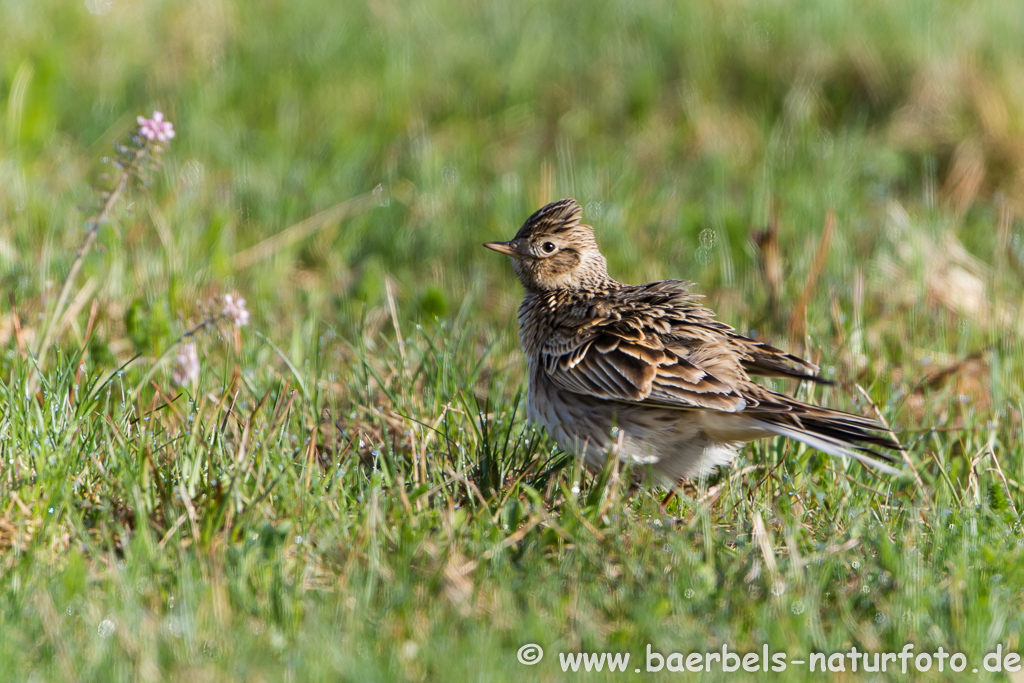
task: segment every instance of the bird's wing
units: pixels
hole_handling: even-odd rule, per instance
[[[730,342],[741,356],[744,369],[748,374],[765,377],[780,377],[812,381],[823,384],[833,384],[833,382],[817,375],[819,369],[817,365],[765,343],[756,341],[738,334],[731,330],[727,334]]]
[[[712,313],[684,291],[678,282],[661,282],[642,286],[624,288],[604,297],[597,297],[578,304],[560,321],[541,349],[543,366],[555,384],[566,390],[610,400],[640,402],[678,408],[707,408],[729,412],[739,411],[759,401],[742,390],[749,381],[744,369],[745,354],[730,338],[731,328],[715,320]]]
[[[822,380],[811,374],[818,369],[809,362],[737,334],[731,327],[715,320],[713,314],[672,281],[624,289],[571,306],[540,349],[543,366],[553,382],[565,390],[609,400],[684,409],[704,408],[751,417],[767,432],[791,437],[831,454],[852,457],[889,473],[898,471],[878,460],[892,461],[891,457],[871,448],[900,449],[894,436],[871,419],[802,402],[751,382],[747,373]]]

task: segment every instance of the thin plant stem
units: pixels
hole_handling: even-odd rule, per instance
[[[52,342],[61,319],[66,312],[65,308],[72,291],[76,277],[82,267],[84,259],[96,241],[100,226],[108,220],[112,210],[126,189],[130,180],[147,154],[148,146],[144,143],[128,160],[123,167],[114,188],[108,195],[99,212],[86,221],[86,235],[76,252],[74,260],[61,288],[56,304],[47,321],[44,334],[40,335],[40,342],[35,352],[38,366],[43,367],[47,350]]]
[[[206,328],[226,317],[222,314],[218,314],[209,316],[193,327],[186,331],[167,347],[150,365],[148,370],[132,391],[134,395],[145,386],[157,368],[159,368],[174,349],[189,338],[193,337]]]

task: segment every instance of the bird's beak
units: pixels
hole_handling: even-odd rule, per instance
[[[508,242],[487,242],[483,244],[483,246],[499,253],[507,255],[514,258],[521,258],[525,256],[517,247],[513,240]]]

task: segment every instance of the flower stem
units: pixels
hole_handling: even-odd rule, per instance
[[[193,327],[186,331],[168,346],[150,365],[143,377],[133,389],[132,393],[137,394],[147,383],[154,373],[178,346],[189,338],[193,337],[209,326],[219,321],[225,317],[222,313],[209,316]]]
[[[86,221],[86,235],[76,252],[75,257],[58,296],[56,304],[44,328],[45,332],[39,336],[40,341],[35,352],[38,368],[43,367],[47,350],[53,341],[61,320],[65,314],[67,303],[72,291],[76,277],[82,267],[84,259],[96,241],[100,226],[107,221],[114,207],[125,191],[131,178],[135,173],[148,148],[144,145],[131,155],[123,167],[114,188],[107,196],[99,212]]]

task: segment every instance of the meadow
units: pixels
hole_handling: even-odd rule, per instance
[[[816,652],[848,678],[1024,680],[1012,667],[1024,626],[1024,391],[1024,4],[983,0],[675,3],[664,0],[283,2],[272,0],[0,0],[0,678],[8,680],[448,680],[679,679],[671,653],[784,653],[790,664],[777,680],[821,679],[804,664]],[[903,477],[887,477],[778,438],[750,445],[735,464],[660,507],[665,490],[631,488],[618,467],[591,474],[525,421],[525,369],[514,316],[522,293],[508,262],[479,244],[511,237],[531,211],[560,196],[578,199],[617,280],[688,279],[727,324],[817,361],[835,386],[773,385],[827,405],[880,418],[901,436]],[[898,653],[912,646],[911,670],[853,674],[847,652]],[[566,653],[630,653],[627,672],[563,672]],[[138,119],[160,110],[176,134],[136,159]],[[245,298],[248,324],[223,313],[225,295]],[[960,652],[964,674],[949,660],[917,655]],[[717,662],[706,680],[736,679]],[[1003,674],[984,667],[998,647]]]

